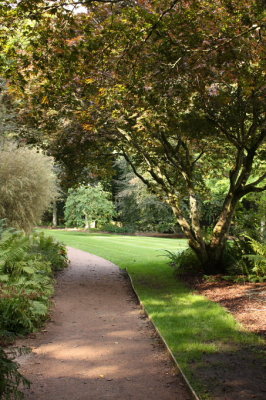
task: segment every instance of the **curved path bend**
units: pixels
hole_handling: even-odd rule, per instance
[[[22,373],[32,381],[31,389],[25,391],[27,400],[102,400],[106,399],[121,400],[187,400],[192,399],[181,378],[176,372],[165,350],[161,346],[151,325],[141,311],[134,296],[129,282],[123,275],[117,266],[106,260],[83,251],[69,248],[70,267],[59,276],[55,298],[55,305],[51,320],[43,331],[27,339],[23,344],[32,347],[32,353],[20,359]]]

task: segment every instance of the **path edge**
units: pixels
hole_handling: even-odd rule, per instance
[[[176,368],[180,373],[183,380],[189,389],[190,392],[194,399],[195,400],[201,400],[201,399],[197,394],[177,361],[172,351],[169,346],[152,319],[146,309],[138,294],[133,282],[133,281],[126,267],[126,269],[121,271],[124,273],[126,270],[126,274],[130,282],[133,291],[136,297],[139,304],[155,330],[166,349]]]

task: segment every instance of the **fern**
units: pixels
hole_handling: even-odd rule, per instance
[[[256,275],[262,277],[266,277],[266,244],[258,241],[248,236],[245,236],[248,240],[251,247],[255,254],[245,254],[243,257],[251,261],[252,265],[251,271]]]
[[[30,382],[26,378],[22,376],[18,369],[19,369],[19,364],[15,361],[15,357],[24,353],[28,352],[30,350],[23,348],[13,348],[7,351],[0,347],[0,398],[7,400],[20,400],[24,398],[23,394],[18,388],[19,386],[30,387]]]
[[[9,230],[3,232],[0,242],[0,283],[3,283],[0,287],[0,330],[8,332],[21,333],[27,333],[37,328],[44,320],[48,314],[50,302],[50,298],[53,293],[53,270],[61,269],[67,265],[66,251],[63,245],[57,242],[51,237],[46,237],[42,234],[35,233],[31,235],[26,235],[20,232],[13,232]]]
[[[33,331],[40,327],[49,314],[50,300],[53,293],[53,271],[61,269],[67,265],[66,251],[63,245],[57,242],[52,238],[36,233],[32,235],[27,235],[4,227],[4,222],[0,220],[0,338],[2,343],[10,343],[10,340],[17,334],[25,334]],[[0,346],[0,398],[7,400],[19,400],[23,398],[23,394],[17,387],[24,385],[29,386],[29,382],[18,372],[18,365],[14,360],[14,352],[6,353]]]
[[[34,315],[41,316],[43,317],[47,315],[47,309],[48,311],[47,305],[44,304],[38,301],[32,301],[31,306],[31,310],[33,314]]]

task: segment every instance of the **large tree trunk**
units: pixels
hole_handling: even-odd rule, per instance
[[[225,269],[225,264],[224,255],[229,232],[232,220],[235,210],[237,204],[240,196],[236,193],[229,192],[224,202],[223,206],[222,211],[214,228],[211,240],[206,246],[207,254],[207,260],[205,257],[205,253],[201,259],[205,273],[210,274],[222,273],[226,272]]]
[[[230,227],[237,203],[240,197],[235,193],[229,192],[223,204],[222,211],[214,228],[211,240],[207,243],[202,234],[200,223],[199,212],[196,200],[192,194],[190,197],[190,223],[182,214],[182,212],[178,206],[172,204],[172,208],[178,222],[189,241],[189,245],[196,254],[202,266],[202,269],[205,274],[216,274],[225,272],[224,257],[224,253]]]
[[[235,193],[230,192],[227,196],[224,202],[221,214],[213,230],[212,238],[208,247],[209,263],[207,267],[210,273],[215,272],[225,272],[224,257],[224,253],[232,220],[235,212],[236,206],[238,202],[240,197]]]

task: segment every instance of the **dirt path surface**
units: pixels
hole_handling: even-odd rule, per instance
[[[27,400],[100,400],[104,399],[131,400],[189,400],[191,397],[180,376],[176,372],[166,352],[159,343],[154,331],[137,304],[130,285],[117,266],[101,258],[82,251],[70,248],[69,253],[71,266],[59,276],[55,299],[55,307],[51,321],[47,324],[46,329],[22,343],[32,348],[32,353],[20,359],[22,373],[32,381],[31,389],[25,391]]]

